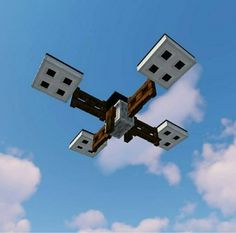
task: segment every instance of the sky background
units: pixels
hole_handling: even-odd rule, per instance
[[[45,231],[116,232],[201,231],[236,231],[236,144],[236,125],[235,102],[236,97],[235,60],[236,54],[235,1],[200,1],[116,0],[49,0],[34,1],[24,0],[0,0],[0,64],[1,68],[0,103],[1,108],[0,127],[0,231]],[[115,139],[94,159],[76,153],[68,149],[69,143],[82,128],[95,132],[103,125],[96,118],[46,95],[32,88],[32,83],[45,53],[49,53],[84,72],[84,78],[80,85],[83,90],[105,100],[115,90],[130,97],[146,78],[136,71],[136,66],[146,53],[165,32],[195,56],[198,64],[194,67],[169,90],[157,86],[158,96],[148,103],[138,116],[156,127],[163,119],[168,119],[186,128],[189,133],[189,138],[167,153],[138,138],[127,144]]]

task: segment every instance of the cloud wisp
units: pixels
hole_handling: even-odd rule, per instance
[[[235,232],[236,228],[236,219],[225,220],[221,220],[213,213],[210,214],[210,215],[204,218],[192,218],[177,222],[173,227],[173,230],[179,232],[189,232],[187,233],[194,232]]]
[[[233,142],[226,144],[216,144],[205,143],[202,148],[201,159],[195,164],[195,168],[192,174],[193,180],[199,192],[208,205],[215,208],[219,209],[223,214],[227,215],[231,215],[236,213],[236,179],[235,181],[236,173],[236,134],[235,129],[236,121],[234,122],[225,118],[221,121],[224,127],[223,131],[221,135],[228,136],[233,136]]]
[[[150,218],[141,220],[137,226],[133,226],[120,222],[115,222],[111,224],[111,227],[106,227],[107,225],[107,220],[106,220],[104,215],[101,211],[97,210],[89,210],[85,212],[80,214],[79,215],[74,217],[71,221],[67,222],[67,226],[68,226],[75,229],[80,233],[85,233],[89,232],[93,233],[97,232],[97,233],[101,232],[106,233],[111,233],[128,232],[132,233],[141,232],[155,232],[155,233],[159,232],[165,228],[168,225],[169,221],[167,218]]]
[[[193,214],[197,206],[196,203],[190,202],[188,202],[180,209],[179,213],[180,214],[176,216],[177,220],[180,220],[185,218],[188,217],[188,216]]]
[[[34,165],[31,161],[25,159],[19,158],[13,156],[8,154],[4,154],[0,153],[0,232],[30,232],[30,221],[25,218],[25,212],[22,204],[25,200],[29,199],[31,195],[35,192],[40,181],[40,172],[39,168]]]
[[[108,221],[102,212],[98,210],[89,210],[78,215],[74,217],[66,223],[67,227],[74,229],[79,233],[116,233],[125,232],[134,233],[138,232],[142,233],[161,232],[208,232],[235,232],[236,228],[236,218],[231,218],[224,220],[220,219],[215,213],[210,213],[208,216],[200,218],[190,217],[188,216],[194,213],[195,208],[195,204],[191,203],[188,203],[180,209],[180,213],[184,213],[184,217],[180,219],[178,214],[175,219],[171,220],[166,217],[159,217],[147,218],[140,220],[136,227],[129,224],[121,222],[114,222],[108,225]]]
[[[203,99],[200,92],[196,86],[200,76],[201,68],[197,65],[196,65],[164,95],[154,100],[148,107],[146,111],[138,116],[139,119],[143,120],[152,125],[157,126],[163,121],[167,119],[176,123],[182,126],[186,123],[190,121],[198,122],[202,120],[203,116]],[[98,161],[99,166],[106,172],[113,172],[126,166],[141,165],[146,166],[149,172],[158,175],[163,175],[171,185],[177,184],[182,177],[178,168],[175,164],[170,162],[165,164],[161,162],[160,158],[163,150],[150,144],[139,138],[134,138],[128,145],[121,140],[112,139],[107,147],[102,151]]]

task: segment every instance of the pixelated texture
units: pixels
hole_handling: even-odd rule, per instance
[[[196,62],[194,57],[177,43],[172,39],[165,34],[156,44],[137,66],[137,70],[148,78],[156,82],[164,88],[168,88],[189,70]]]
[[[69,147],[72,150],[76,152],[78,152],[85,155],[92,157],[96,156],[107,144],[107,142],[100,146],[96,152],[93,152],[92,149],[94,134],[91,133],[87,131],[83,130],[80,131],[80,132],[71,143]]]
[[[158,135],[161,140],[160,139],[159,146],[162,148],[166,150],[168,150],[175,146],[188,136],[188,135],[187,131],[178,126],[171,122],[166,120],[157,127]]]
[[[128,117],[128,104],[125,102],[121,100],[119,100],[115,105],[116,111],[115,124],[113,132],[112,131],[111,135],[117,138],[121,138],[126,132],[134,126],[134,118],[132,117],[133,118]]]
[[[48,54],[46,54],[33,83],[32,86],[36,89],[45,93],[55,98],[65,102],[69,99],[79,84],[84,74],[59,60]]]

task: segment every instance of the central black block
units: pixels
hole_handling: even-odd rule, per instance
[[[121,100],[127,103],[128,102],[128,98],[125,96],[115,91],[111,96],[107,99],[106,104],[107,109],[109,109],[117,103],[117,101]]]

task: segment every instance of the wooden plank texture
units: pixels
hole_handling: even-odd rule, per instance
[[[152,98],[156,96],[156,91],[155,84],[153,81],[149,80],[147,80],[135,93],[133,96],[129,97],[128,102],[128,116],[131,117],[132,117],[141,110],[144,105]]]

